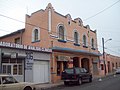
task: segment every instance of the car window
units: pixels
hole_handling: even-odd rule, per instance
[[[79,74],[80,73],[80,69],[79,68],[75,68],[76,74]]]
[[[80,72],[83,73],[84,72],[82,68],[80,68]]]
[[[88,71],[84,68],[80,68],[80,72],[82,73],[86,73]]]
[[[10,76],[6,77],[2,77],[2,83],[5,84],[17,83],[17,81],[12,77],[8,77]]]
[[[87,70],[84,68],[83,69],[83,70],[86,74]]]
[[[69,74],[73,74],[74,72],[74,70],[72,69],[65,69],[65,72]]]

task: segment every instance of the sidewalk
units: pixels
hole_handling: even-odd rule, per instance
[[[63,83],[62,81],[57,83],[51,84],[53,83],[40,84],[36,84],[36,90],[43,90],[55,87],[62,86],[64,85],[64,81]],[[102,77],[95,77],[93,78],[93,82],[97,82],[98,81],[99,83],[99,78],[101,78],[103,80],[108,77],[108,78],[114,74],[110,74]]]
[[[50,83],[44,84],[36,84],[36,90],[43,90],[48,89],[54,87],[56,87],[64,85],[64,83],[62,82],[58,82],[60,83],[53,83],[55,84]]]

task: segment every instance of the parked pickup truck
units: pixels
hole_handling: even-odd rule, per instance
[[[64,81],[64,85],[67,85],[72,82],[73,83],[80,84],[78,85],[83,84],[81,83],[85,81],[92,82],[92,74],[88,73],[88,71],[84,68],[74,67],[76,68],[68,68],[63,71],[61,75],[61,79]]]

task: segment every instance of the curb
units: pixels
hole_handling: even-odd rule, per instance
[[[59,82],[61,83],[57,83],[51,84],[53,83],[49,84],[40,84],[36,85],[36,90],[44,90],[58,87],[63,86],[64,86],[64,82]],[[105,75],[107,76],[93,78],[93,82],[99,81],[99,78],[101,78],[101,81],[108,78],[112,76],[114,74],[109,74],[111,75]]]
[[[36,90],[44,90],[57,87],[63,86],[64,84],[62,81],[61,83],[51,84],[45,84],[41,85],[43,84],[39,85],[36,85]]]

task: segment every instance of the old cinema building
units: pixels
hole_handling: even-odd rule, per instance
[[[25,30],[20,30],[10,35],[8,35],[5,37],[1,37],[0,39],[1,41],[20,42],[20,44],[35,46],[39,47],[50,48],[52,49],[52,52],[50,62],[51,81],[54,82],[56,82],[60,80],[61,76],[60,76],[62,71],[67,67],[83,67],[85,68],[94,75],[98,75],[99,58],[100,54],[98,51],[97,40],[97,34],[96,30],[91,30],[89,26],[89,25],[84,26],[82,20],[79,18],[77,18],[73,20],[70,15],[70,14],[65,15],[65,16],[55,11],[51,4],[48,4],[48,5],[45,10],[42,9],[33,13],[30,15],[26,15],[26,17]]]
[[[37,47],[25,45],[17,44],[13,43],[5,42],[0,41],[0,69],[1,73],[8,74],[10,74],[14,76],[17,80],[22,81],[38,83],[43,83],[50,82],[50,56],[51,50],[46,48]]]

